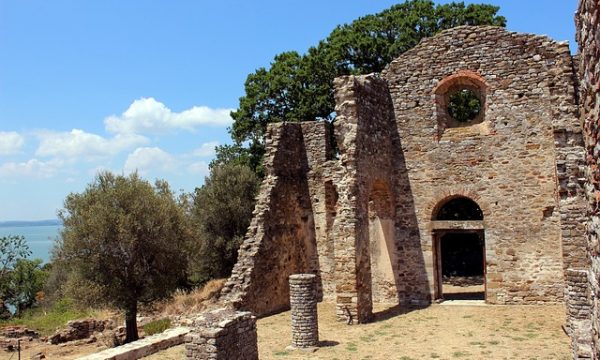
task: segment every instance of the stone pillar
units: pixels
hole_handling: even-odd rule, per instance
[[[204,313],[194,320],[192,330],[186,338],[186,359],[191,360],[227,360],[231,359],[244,360],[258,360],[257,334],[256,327],[256,318],[249,312],[240,312],[229,309],[220,309]]]
[[[310,349],[315,349],[318,345],[318,327],[317,304],[317,277],[313,274],[296,274],[289,277],[290,296],[290,300],[292,323],[292,343],[291,348]]]
[[[572,341],[571,346],[573,353],[573,359],[592,359],[592,327],[591,316],[592,308],[589,299],[588,274],[586,270],[581,270],[567,269],[565,273],[567,297],[567,330],[569,333]]]

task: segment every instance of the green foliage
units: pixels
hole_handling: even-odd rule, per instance
[[[146,335],[150,336],[156,334],[161,333],[170,328],[171,324],[171,320],[168,318],[162,318],[164,319],[154,320],[152,321],[143,326],[144,331]]]
[[[244,165],[228,164],[220,166],[213,167],[210,174],[205,180],[205,184],[194,192],[191,212],[192,222],[198,236],[197,247],[193,252],[195,256],[191,259],[191,272],[192,282],[200,284],[214,278],[223,278],[229,275],[237,259],[237,252],[248,227],[254,207],[258,184],[258,179],[251,169]]]
[[[45,282],[48,276],[47,266],[42,266],[42,259],[36,259],[32,260],[26,259],[19,259],[10,275],[8,282],[8,290],[5,299],[5,303],[13,306],[16,310],[16,316],[20,315],[25,309],[31,308],[42,295],[42,291]]]
[[[31,254],[28,246],[23,236],[7,235],[9,236],[0,237],[0,319],[5,319],[10,317],[11,315],[7,308],[9,299],[13,297],[15,292],[13,281],[14,272],[19,262]]]
[[[75,306],[71,299],[63,299],[55,302],[50,308],[37,308],[25,310],[20,317],[13,318],[8,321],[0,322],[0,325],[21,325],[39,331],[44,336],[52,334],[58,329],[64,327],[67,322],[73,320],[90,317],[95,317],[96,314],[90,310],[82,310]]]
[[[276,55],[269,68],[260,68],[248,76],[245,85],[245,94],[240,100],[238,109],[231,114],[234,121],[230,130],[235,145],[222,147],[217,150],[218,164],[230,162],[247,164],[260,176],[262,171],[259,167],[264,152],[263,145],[267,123],[288,121],[334,120],[333,80],[337,75],[362,74],[381,71],[391,60],[418,44],[421,39],[432,36],[440,31],[461,25],[486,25],[505,26],[506,18],[497,15],[499,7],[483,4],[471,4],[467,6],[462,2],[438,5],[429,0],[409,0],[379,13],[362,17],[349,24],[337,26],[328,37],[302,55],[292,51]]]
[[[176,201],[166,182],[158,180],[154,186],[135,174],[125,177],[106,172],[98,175],[94,181],[80,194],[73,193],[67,196],[60,217],[64,224],[61,241],[56,253],[61,262],[72,269],[84,280],[96,285],[105,299],[118,308],[125,310],[127,333],[127,342],[137,340],[137,329],[135,321],[138,303],[148,303],[168,296],[185,278],[187,263],[186,245],[191,237],[183,211]]]
[[[451,95],[448,100],[448,114],[454,119],[459,122],[466,123],[476,118],[480,111],[481,107],[481,103],[478,97],[471,90],[463,89]]]

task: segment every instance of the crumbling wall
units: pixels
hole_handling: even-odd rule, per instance
[[[318,205],[313,206],[314,202],[326,204],[326,195],[325,186],[317,187],[321,173],[316,165],[328,147],[326,125],[315,123],[311,125],[294,123],[280,123],[269,125],[266,143],[266,153],[264,162],[266,174],[260,189],[252,221],[245,239],[239,251],[238,260],[229,279],[222,292],[225,300],[237,308],[251,311],[255,314],[262,315],[284,310],[289,308],[289,299],[288,276],[295,273],[312,273],[321,278],[320,263],[330,264],[328,249],[322,221],[315,221],[315,212],[320,218],[326,209]],[[327,288],[331,288],[331,271],[327,271],[323,274]],[[323,251],[319,255],[317,246]]]
[[[435,274],[432,221],[435,209],[447,199],[457,196],[466,196],[478,203],[484,213],[487,270],[486,301],[497,304],[563,302],[563,267],[579,265],[582,261],[583,227],[579,224],[583,211],[578,171],[582,156],[578,122],[572,61],[567,43],[554,42],[548,37],[514,33],[495,27],[457,27],[425,40],[392,62],[381,76],[387,80],[393,102],[403,159],[397,160],[406,167],[407,177],[396,188],[397,204],[396,220],[403,223],[403,230],[396,233],[401,277],[408,282],[401,295],[409,301],[426,301],[435,295]],[[453,87],[464,87],[477,90],[483,106],[475,122],[458,126],[451,124],[446,115],[447,91]],[[556,187],[560,176],[561,188]]]
[[[338,193],[337,212],[333,226],[334,249],[335,257],[336,309],[338,318],[356,322],[366,322],[372,317],[372,287],[381,285],[373,281],[371,263],[371,244],[369,224],[376,215],[385,221],[392,216],[390,212],[395,210],[393,204],[386,206],[391,210],[382,212],[372,211],[371,221],[369,217],[369,203],[371,199],[371,207],[391,201],[395,198],[393,184],[393,165],[392,160],[394,132],[391,103],[385,81],[374,75],[349,76],[336,79],[334,83],[337,119],[334,125],[339,154],[334,183]],[[386,188],[390,199],[378,199],[373,202],[376,188]],[[392,237],[388,248],[393,252],[379,255],[386,257],[395,256],[395,243]],[[391,271],[399,268],[395,262]],[[396,299],[398,294],[393,290],[393,294]]]
[[[186,359],[193,360],[227,360],[231,359],[246,360],[258,360],[257,332],[256,327],[256,318],[249,312],[235,312],[231,310],[223,309],[216,310],[204,313],[194,320],[192,329],[186,337]]]
[[[600,195],[600,85],[600,32],[599,28],[600,4],[594,0],[580,0],[576,17],[577,39],[579,46],[578,64],[580,85],[580,104],[581,120],[583,124],[587,159],[587,176],[588,220],[587,224],[588,236],[587,246],[590,263],[588,277],[590,298],[593,344],[593,359],[600,359],[600,308],[598,300],[600,296],[600,209],[599,205]],[[578,339],[573,339],[575,343]]]

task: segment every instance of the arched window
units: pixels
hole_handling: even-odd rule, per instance
[[[483,220],[483,212],[476,202],[466,197],[457,197],[449,200],[441,206],[435,215],[435,220]]]

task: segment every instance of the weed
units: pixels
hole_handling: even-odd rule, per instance
[[[152,321],[143,326],[143,327],[145,334],[149,336],[152,335],[164,332],[166,330],[171,326],[171,320],[168,318],[162,318],[164,319],[154,320]]]
[[[440,356],[436,353],[431,353],[430,356],[430,358],[435,359],[440,358]]]
[[[346,350],[354,352],[355,351],[357,351],[357,345],[354,343],[351,342],[346,345]]]
[[[279,356],[286,356],[290,354],[288,351],[277,351],[279,352],[275,352],[274,355]]]
[[[468,352],[456,351],[454,352],[453,352],[452,356],[457,358],[462,357],[468,356],[469,354]]]
[[[531,332],[529,332],[525,334],[526,337],[530,339],[537,338],[535,337],[539,336],[539,334]]]

